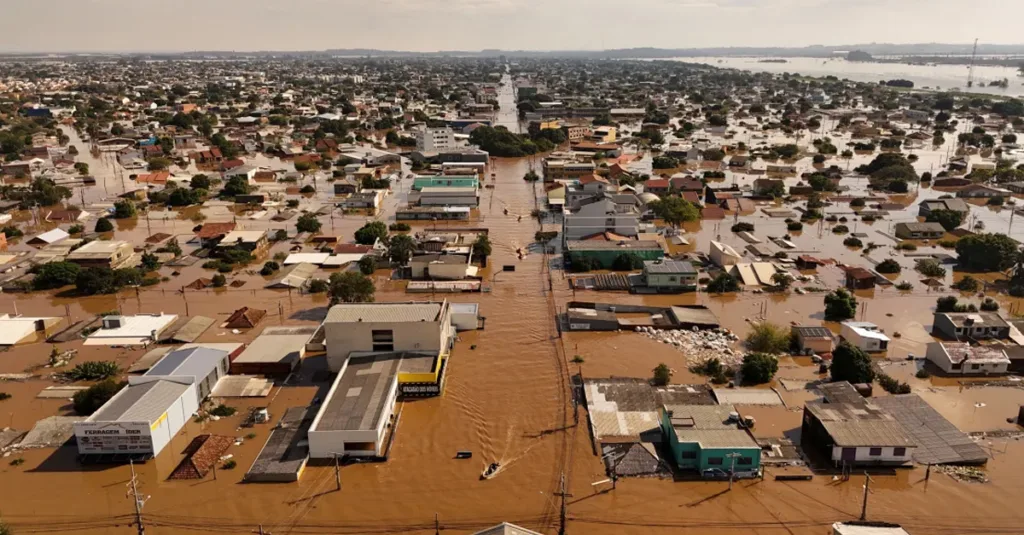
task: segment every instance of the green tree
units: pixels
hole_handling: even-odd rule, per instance
[[[212,286],[216,288],[224,287],[226,284],[226,277],[220,273],[216,273],[211,278]]]
[[[854,317],[856,312],[857,302],[856,298],[845,289],[840,288],[825,295],[824,299],[825,309],[825,321],[843,321]]]
[[[89,164],[84,162],[76,162],[73,167],[80,175],[89,175]]]
[[[135,204],[131,200],[125,199],[114,202],[114,214],[111,216],[116,219],[127,219],[136,217],[137,211]]]
[[[365,275],[371,275],[375,272],[376,268],[376,257],[372,255],[367,255],[359,260],[358,264],[360,272]]]
[[[93,385],[86,389],[75,393],[73,397],[73,406],[76,413],[81,416],[88,416],[94,413],[122,389],[128,384],[125,382],[120,382],[110,378]]]
[[[154,157],[147,160],[148,166],[148,171],[158,171],[165,170],[169,168],[171,164],[171,160],[161,157]]]
[[[146,252],[141,256],[141,264],[145,271],[154,271],[160,267],[160,263],[157,257],[153,254]]]
[[[738,280],[732,275],[723,272],[716,276],[707,286],[707,291],[711,293],[723,293],[736,292],[740,290],[740,286]]]
[[[746,345],[749,350],[760,353],[783,353],[789,350],[791,343],[791,334],[789,330],[782,326],[768,322],[763,322],[755,324],[745,340]]]
[[[778,369],[778,360],[775,356],[764,353],[751,353],[744,356],[741,368],[742,379],[744,384],[763,384],[771,381]]]
[[[1014,240],[1003,234],[977,234],[965,236],[957,241],[956,248],[960,265],[969,270],[985,272],[998,271],[1003,271],[1013,266],[1017,261],[1019,256],[1017,244]]]
[[[404,234],[400,234],[390,238],[389,249],[389,253],[391,261],[400,265],[405,265],[411,259],[415,246],[415,241],[409,236]]]
[[[321,222],[317,218],[315,214],[308,212],[303,214],[297,219],[296,226],[297,232],[303,232],[314,233],[319,232],[322,226]]]
[[[330,302],[332,306],[339,303],[361,303],[374,301],[375,288],[372,280],[364,274],[346,271],[332,274],[330,278],[330,288],[329,290]]]
[[[846,381],[852,384],[869,383],[873,381],[875,374],[870,357],[864,351],[843,340],[833,352],[833,357],[830,369],[830,374],[832,381]]]
[[[670,156],[661,155],[653,157],[652,165],[653,169],[673,169],[679,167],[680,163],[676,158]]]
[[[892,259],[886,259],[876,265],[876,269],[879,273],[890,274],[896,274],[901,272],[901,267],[899,263]]]
[[[327,280],[315,278],[310,280],[307,290],[311,293],[316,294],[323,293],[327,292],[330,286]]]
[[[185,206],[201,203],[202,201],[202,192],[206,190],[179,188],[173,188],[167,199],[167,204],[174,207]]]
[[[89,267],[80,270],[76,278],[75,283],[78,292],[83,295],[111,294],[126,286],[140,284],[142,280],[142,275],[140,271],[134,268],[124,268],[115,270],[104,267]]]
[[[621,253],[615,257],[612,264],[612,270],[619,271],[629,271],[643,268],[643,260],[637,253]]]
[[[45,290],[58,288],[74,284],[81,269],[79,265],[71,262],[50,262],[38,266],[35,271],[35,277],[32,282],[34,290]]]
[[[934,210],[929,213],[926,221],[939,223],[948,232],[954,230],[962,224],[964,217],[964,213],[952,210]]]
[[[975,278],[969,275],[966,275],[957,282],[953,284],[953,288],[957,289],[963,292],[970,292],[972,293],[978,291],[980,287],[979,281]]]
[[[960,311],[960,306],[958,302],[958,298],[955,296],[945,296],[937,299],[936,304],[936,313],[947,313]]]
[[[666,364],[660,363],[653,371],[653,377],[652,381],[655,386],[664,386],[669,384],[672,376],[672,371]]]
[[[380,221],[373,221],[366,224],[355,232],[355,239],[358,244],[367,245],[373,245],[378,240],[386,244],[388,241],[388,232],[386,224]]]
[[[696,221],[700,219],[700,211],[696,206],[680,197],[674,196],[669,196],[652,202],[648,205],[655,215],[669,224],[677,227],[685,222]]]
[[[778,272],[774,274],[771,279],[776,288],[783,291],[788,289],[791,285],[793,281],[793,277],[789,273],[783,272]]]
[[[479,234],[475,242],[474,241],[473,252],[474,256],[485,259],[492,254],[492,246],[487,234]]]
[[[114,226],[109,219],[103,217],[98,219],[94,229],[96,233],[101,233],[110,232],[114,230]]]
[[[227,180],[221,191],[221,196],[228,197],[233,197],[241,195],[245,195],[251,192],[251,187],[245,177],[237,176],[233,176]]]
[[[212,183],[210,179],[207,175],[203,174],[197,174],[191,178],[190,183],[190,188],[195,189],[210,190]]]

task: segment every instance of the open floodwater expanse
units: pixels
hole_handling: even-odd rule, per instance
[[[728,482],[676,482],[666,479],[619,479],[616,490],[591,485],[606,478],[601,460],[593,451],[584,408],[573,406],[569,375],[645,377],[662,361],[675,370],[673,382],[692,383],[705,380],[687,372],[685,356],[674,348],[633,332],[559,334],[555,317],[573,299],[656,305],[701,303],[711,308],[726,327],[744,336],[752,319],[764,318],[780,324],[821,322],[822,294],[764,294],[653,296],[572,292],[557,257],[531,247],[535,231],[558,229],[557,221],[539,222],[529,214],[544,204],[543,185],[523,181],[530,159],[494,159],[475,221],[449,225],[489,228],[494,250],[482,275],[490,291],[443,296],[454,302],[479,302],[486,329],[462,334],[453,351],[443,396],[399,404],[400,422],[388,462],[342,467],[340,491],[335,489],[334,466],[310,466],[294,484],[246,484],[241,478],[264,444],[271,425],[238,429],[247,407],[267,405],[274,423],[288,407],[305,406],[327,390],[304,366],[294,385],[278,385],[266,400],[228,402],[242,410],[234,417],[188,425],[157,459],[135,467],[145,502],[145,526],[148,534],[253,533],[260,527],[271,534],[334,533],[340,534],[435,533],[435,514],[443,533],[468,533],[505,521],[547,533],[558,532],[563,475],[569,534],[826,534],[833,522],[859,518],[865,477],[855,474],[848,482],[817,474],[811,481],[775,481],[769,468],[764,480],[741,480],[727,493]],[[926,483],[924,467],[872,476],[867,518],[901,523],[910,532],[927,534],[1022,533],[1024,512],[1018,505],[1024,493],[1024,444],[1009,438],[984,442],[991,455],[985,484],[963,483],[934,471]],[[128,466],[81,466],[72,447],[24,451],[20,467],[0,462],[0,513],[20,533],[130,533],[135,509],[125,490],[131,474]],[[74,322],[104,311],[205,315],[220,320],[242,305],[269,310],[265,324],[313,325],[325,314],[326,297],[262,289],[263,278],[253,271],[233,277],[247,282],[242,288],[178,292],[180,287],[210,272],[197,266],[160,270],[171,281],[118,295],[73,299],[44,294],[0,295],[0,312],[63,316]],[[1013,388],[960,390],[948,381],[915,379],[901,361],[909,354],[921,355],[930,338],[931,305],[941,293],[928,290],[910,268],[900,278],[916,283],[912,292],[881,288],[856,294],[866,305],[857,318],[877,323],[890,333],[899,332],[890,351],[892,374],[908,381],[926,398],[946,401],[935,407],[965,431],[1016,430],[1006,420],[1024,400],[1024,390]],[[239,467],[199,481],[166,481],[190,439],[200,432],[255,437],[229,449]],[[0,406],[0,426],[24,430],[46,416],[71,413],[67,401],[34,398],[50,379],[3,384],[14,397]],[[759,211],[685,225],[689,246],[673,246],[673,252],[706,251],[712,238],[740,247],[746,244],[727,229],[736,220],[755,223],[758,235],[780,236],[786,233],[783,219],[770,219]],[[891,257],[911,268],[912,260],[894,253],[888,234],[894,222],[917,220],[915,203],[944,193],[924,187],[896,200],[911,207],[878,222],[849,224],[884,246],[871,254],[878,260]],[[152,212],[147,220],[119,221],[116,236],[139,244],[152,233],[191,235],[190,213]],[[825,222],[791,235],[799,254],[862,261],[861,251],[846,248]],[[802,398],[800,392],[784,394],[789,408],[758,413],[758,433],[781,437],[800,430]],[[108,199],[122,191],[122,176],[102,160],[83,156],[100,182],[83,193],[86,203]],[[45,363],[51,346],[36,344],[0,354],[0,373],[19,373]],[[990,229],[1024,239],[1024,222],[1011,227],[1010,210],[973,205],[972,216]],[[77,361],[114,359],[125,368],[146,351],[84,347],[80,341],[60,345],[78,351]],[[377,301],[430,300],[430,295],[405,293],[403,282],[389,280],[386,269],[376,273]],[[323,232],[347,239],[367,220],[366,216],[322,216]],[[784,358],[776,378],[818,379],[817,367],[808,360]],[[916,150],[918,172],[937,169],[948,156],[949,146]],[[409,189],[409,179],[396,184],[379,217],[390,222]],[[215,326],[198,339],[202,342],[250,341],[255,333],[235,334]],[[329,202],[329,184],[318,184],[318,193],[302,201],[309,210]],[[244,229],[292,228],[293,224],[243,219],[238,219]],[[483,463],[501,460],[500,475],[486,482],[478,479]],[[826,266],[817,275],[830,288],[840,284],[840,269]],[[778,141],[740,130],[736,137],[750,145]],[[827,207],[827,214],[853,214],[846,202]],[[755,176],[728,174],[725,180],[749,185]],[[871,160],[867,154],[836,164],[853,167]],[[826,132],[842,152],[850,138]],[[849,180],[853,195],[866,193],[867,184]],[[455,460],[458,450],[472,450],[473,460]],[[811,168],[810,157],[798,162],[800,173]],[[569,362],[577,353],[586,359],[580,366]],[[1003,308],[1021,304],[1004,296]],[[949,270],[946,284],[961,276]],[[649,165],[649,156],[629,165]],[[506,91],[501,106],[512,102]]]

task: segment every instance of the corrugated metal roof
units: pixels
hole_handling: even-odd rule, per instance
[[[147,383],[128,386],[109,401],[96,413],[91,416],[88,421],[93,422],[115,421],[130,422],[144,422],[151,423],[159,419],[170,406],[188,390],[189,385],[163,380],[159,380]]]
[[[201,347],[182,349],[169,353],[154,366],[143,375],[150,377],[159,376],[175,376],[196,377],[201,380],[209,375],[229,354],[225,351]]]
[[[891,414],[903,427],[916,443],[917,447],[913,453],[914,460],[921,464],[968,463],[984,463],[988,458],[987,452],[916,394],[879,397],[874,400],[877,405]]]
[[[378,303],[342,304],[331,307],[324,323],[372,322],[377,323],[394,323],[428,321],[436,321],[441,312],[443,303]]]
[[[806,402],[805,407],[814,417],[818,419],[834,441],[835,445],[841,447],[915,447],[916,444],[907,433],[902,425],[889,413],[864,400],[856,403],[836,403]]]

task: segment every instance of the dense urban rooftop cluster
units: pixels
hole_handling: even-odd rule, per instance
[[[754,73],[683,62],[525,57],[353,58],[285,57],[143,60],[136,57],[19,59],[0,63],[0,313],[0,411],[12,415],[0,438],[9,484],[0,485],[0,526],[52,529],[14,489],[45,477],[62,497],[99,484],[88,475],[62,489],[67,471],[98,463],[150,483],[155,501],[222,499],[228,483],[275,482],[285,487],[230,486],[238,510],[199,509],[220,528],[233,529],[312,509],[303,500],[337,500],[289,526],[320,530],[336,511],[353,530],[376,520],[396,531],[441,530],[409,519],[414,513],[372,507],[413,488],[454,496],[442,514],[465,533],[508,520],[544,532],[700,528],[680,512],[608,501],[619,494],[693,501],[703,519],[720,513],[714,493],[727,491],[751,517],[729,517],[722,529],[833,526],[834,533],[907,533],[888,523],[842,526],[860,506],[842,486],[862,476],[884,496],[875,518],[932,533],[925,519],[942,507],[905,480],[931,481],[939,495],[972,494],[994,532],[1021,521],[1004,506],[1020,463],[1024,337],[1017,314],[1024,291],[1023,230],[1012,227],[1024,186],[1018,131],[1024,130],[1024,103],[1017,99],[919,88],[907,79],[871,84],[790,74]],[[97,533],[124,521],[112,500],[88,494],[69,514]],[[154,516],[154,529],[202,530],[200,521],[171,513]],[[775,512],[790,501],[822,512],[796,521]],[[460,515],[461,504],[485,499],[486,515]],[[507,524],[478,533],[535,533]],[[212,491],[178,481],[209,476]],[[556,507],[575,489],[569,518]],[[762,479],[754,491],[734,479]]]

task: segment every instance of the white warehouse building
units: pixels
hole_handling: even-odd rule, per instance
[[[143,460],[158,455],[162,450],[197,411],[203,399],[208,396],[219,379],[228,373],[229,359],[227,351],[199,347],[171,352],[144,375],[129,378],[129,384],[86,420],[75,424],[74,429],[80,455],[127,455]]]

